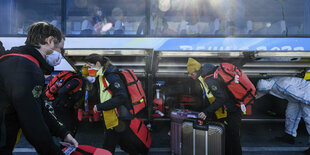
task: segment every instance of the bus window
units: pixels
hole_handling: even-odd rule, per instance
[[[140,22],[146,15],[145,11],[146,5],[144,0],[73,0],[68,2],[67,11],[68,11],[66,25],[67,25],[66,32],[67,35],[86,35],[90,36],[95,35],[109,35],[107,36],[114,35],[120,36],[127,35],[135,35],[138,28]]]
[[[150,13],[150,26],[149,28],[151,36],[196,36],[242,36],[290,36],[303,35],[303,28],[309,20],[310,13],[309,8],[310,4],[309,0],[302,0],[298,1],[292,0],[207,0],[209,1],[201,0],[151,0]]]
[[[234,37],[280,37],[309,36],[310,32],[310,0],[66,0],[64,4],[62,0],[51,0],[0,0],[0,36],[13,35],[25,35],[28,27],[32,22],[43,21],[49,22],[65,31],[66,36],[140,36],[173,37],[177,36],[184,37],[223,37],[227,36]]]
[[[242,0],[245,8],[245,19],[252,22],[252,34],[250,35],[257,36],[294,36],[299,35],[303,33],[302,26],[305,18],[304,17],[305,1],[303,0],[298,1],[292,0],[252,0],[248,1],[246,0]]]
[[[61,0],[55,0],[51,1],[49,0],[13,0],[15,1],[9,0],[1,0],[0,3],[0,35],[17,35],[15,34],[21,35],[26,34],[28,28],[33,22],[42,21],[50,22],[59,28],[61,27]]]

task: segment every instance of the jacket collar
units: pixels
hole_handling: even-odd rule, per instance
[[[10,53],[14,53],[27,54],[32,56],[36,59],[37,59],[40,65],[41,70],[43,71],[45,75],[51,74],[54,70],[54,67],[49,65],[37,49],[40,47],[33,45],[23,45],[25,46],[13,47],[10,51]]]
[[[105,76],[111,73],[118,73],[119,71],[119,69],[113,65],[109,65],[107,68],[101,67],[98,71],[96,75],[96,77],[99,76]]]

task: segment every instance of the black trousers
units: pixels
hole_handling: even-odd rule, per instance
[[[242,114],[240,110],[237,111],[232,113],[228,113],[226,120],[227,124],[226,129],[225,150],[225,154],[228,155],[242,155],[242,152],[240,140],[240,131]]]

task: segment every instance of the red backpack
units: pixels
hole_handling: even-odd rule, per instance
[[[107,150],[98,148],[92,146],[86,145],[79,145],[78,148],[74,148],[73,146],[68,146],[61,150],[63,151],[65,155],[112,155],[112,153]]]
[[[147,149],[149,149],[152,141],[151,134],[147,127],[144,123],[143,120],[139,119],[135,117],[135,118],[131,120],[130,124],[130,128],[133,132],[139,139],[144,145]]]
[[[55,98],[55,94],[57,93],[58,89],[62,87],[67,81],[72,79],[75,78],[80,81],[80,83],[76,88],[69,92],[69,94],[71,94],[77,92],[82,87],[82,83],[81,79],[77,78],[77,75],[74,73],[70,71],[62,71],[62,72],[56,75],[49,83],[46,88],[45,93],[46,97],[50,100],[54,100]]]
[[[145,92],[142,87],[141,81],[137,78],[134,72],[130,69],[125,69],[127,70],[122,71],[120,75],[122,80],[123,80],[125,85],[126,85],[129,95],[133,108],[133,109],[129,111],[134,115],[135,115],[139,112],[146,107],[146,102],[147,104]]]
[[[239,69],[235,66],[229,63],[221,63],[218,68],[213,74],[209,75],[207,75],[204,79],[209,78],[207,77],[213,76],[215,80],[216,79],[220,77],[225,83],[228,88],[235,98],[239,103],[237,106],[240,107],[244,114],[249,115],[251,115],[252,111],[251,109],[255,99],[255,95],[256,89],[245,73],[244,73]]]

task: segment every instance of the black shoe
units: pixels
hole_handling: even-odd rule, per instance
[[[274,138],[278,141],[279,141],[290,144],[295,144],[295,137],[293,137],[293,136],[286,133],[284,135],[280,137],[278,137]]]
[[[310,146],[307,150],[303,151],[304,154],[309,155],[310,155]]]

